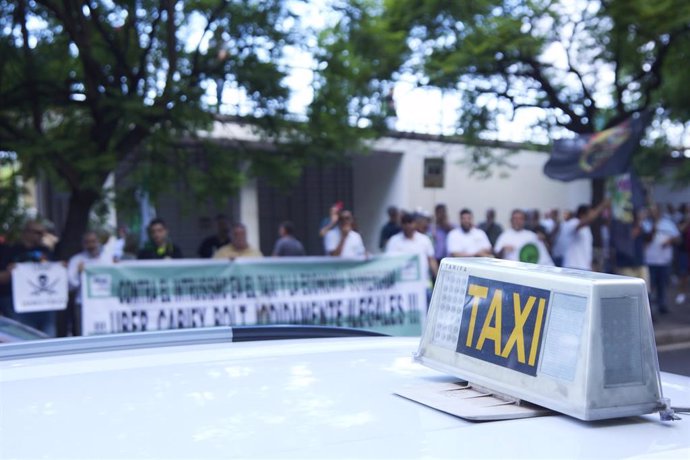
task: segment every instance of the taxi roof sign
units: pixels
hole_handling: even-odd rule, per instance
[[[642,279],[494,259],[468,258],[447,258],[442,261],[431,301],[426,324],[415,359],[428,366],[448,373],[482,387],[584,420],[597,420],[650,413],[664,408],[656,349],[646,288]]]

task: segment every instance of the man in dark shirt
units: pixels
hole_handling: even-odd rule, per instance
[[[486,211],[486,220],[479,225],[478,227],[486,233],[493,248],[498,238],[503,231],[502,225],[495,223],[495,211],[492,207]]]
[[[0,313],[42,331],[51,336],[56,336],[56,313],[52,311],[25,313],[14,312],[12,284],[12,272],[18,263],[32,262],[39,263],[53,260],[53,253],[40,242],[45,233],[45,228],[40,221],[32,220],[25,222],[19,241],[9,245],[5,245],[0,252]]]
[[[629,227],[617,220],[613,220],[611,234],[616,234],[615,249],[615,253],[616,273],[621,275],[640,278],[644,280],[649,287],[650,279],[649,270],[646,264],[644,253],[645,246],[651,239],[651,234],[644,229],[642,222],[644,219],[644,212],[638,211],[633,217],[633,224]]]
[[[387,223],[381,228],[380,236],[379,247],[382,251],[386,246],[386,244],[389,238],[398,233],[403,229],[400,225],[400,214],[398,208],[394,206],[390,206],[387,210],[387,212],[389,219]]]
[[[280,238],[276,242],[272,254],[274,256],[305,256],[305,250],[301,242],[294,237],[294,226],[290,221],[286,221],[280,224],[279,231]]]
[[[149,240],[145,246],[138,252],[137,259],[143,260],[152,259],[178,259],[183,257],[179,247],[170,241],[166,224],[161,218],[154,218],[149,224],[148,228]]]
[[[204,239],[198,249],[198,255],[202,258],[212,258],[216,250],[221,247],[230,243],[231,242],[230,233],[230,225],[227,217],[223,214],[218,214],[216,218],[216,226],[217,230],[216,234],[210,236]]]

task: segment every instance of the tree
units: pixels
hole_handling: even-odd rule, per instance
[[[16,157],[13,153],[0,151],[0,243],[4,239],[12,236],[18,232],[21,221],[24,217],[24,210],[22,204],[22,198],[25,191],[23,186],[21,178],[18,173],[18,169]]]
[[[248,173],[269,171],[277,177],[294,177],[307,156],[294,148],[254,151],[240,144],[220,146],[204,141],[198,133],[212,124],[218,105],[213,101],[212,90],[229,82],[244,93],[251,106],[252,123],[268,139],[287,139],[305,143],[305,136],[298,134],[286,108],[289,90],[285,85],[284,49],[302,41],[287,0],[246,1],[242,0],[94,0],[79,2],[48,0],[0,0],[0,149],[17,153],[23,177],[43,177],[69,191],[69,205],[60,256],[65,257],[79,250],[80,235],[86,228],[92,207],[107,194],[102,188],[107,178],[116,168],[129,184],[154,192],[183,181],[195,196],[226,196],[235,192]]]
[[[663,134],[670,126],[690,126],[690,102],[683,81],[690,68],[690,3],[684,0],[653,2],[645,0],[580,0],[571,2],[551,0],[480,0],[468,2],[385,0],[381,19],[391,31],[406,31],[407,48],[404,54],[407,71],[418,76],[421,84],[456,91],[463,100],[457,133],[472,139],[498,130],[498,117],[515,117],[519,112],[530,111],[538,116],[532,135],[547,138],[563,135],[566,130],[576,134],[589,133],[615,125],[633,114],[649,109],[655,110],[655,118],[644,148],[635,158],[635,163],[647,173],[658,173],[659,165],[668,158],[671,143],[680,148],[685,138],[670,139]],[[686,160],[683,168],[676,169],[677,178],[690,177],[690,166]]]

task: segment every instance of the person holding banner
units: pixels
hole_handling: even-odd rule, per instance
[[[82,304],[81,293],[81,275],[84,270],[85,265],[96,263],[112,263],[113,259],[107,252],[103,250],[98,234],[94,231],[86,231],[82,237],[82,252],[76,254],[70,258],[67,268],[69,290],[70,292],[70,301],[66,310],[58,314],[58,331],[60,336],[66,336],[71,332],[74,336],[81,335],[81,308]]]
[[[53,260],[53,255],[49,248],[42,244],[42,239],[45,233],[45,228],[39,220],[30,220],[25,223],[18,242],[5,247],[0,256],[0,313],[4,316],[14,319],[44,332],[53,338],[56,334],[56,315],[54,311],[45,311],[26,313],[17,313],[14,308],[13,299],[12,274],[17,264],[26,262],[41,263]]]
[[[223,246],[215,252],[213,258],[216,259],[228,259],[233,260],[242,257],[254,257],[256,258],[263,257],[261,251],[250,246],[247,239],[247,235],[246,226],[241,223],[235,223],[232,227],[232,231],[231,243]]]
[[[137,259],[144,260],[169,259],[179,259],[183,257],[180,248],[171,242],[168,235],[168,230],[164,221],[160,218],[154,218],[149,223],[148,228],[149,242],[138,252]]]

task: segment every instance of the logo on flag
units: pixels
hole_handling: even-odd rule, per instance
[[[544,167],[544,174],[553,179],[564,181],[586,178],[600,178],[624,173],[629,169],[630,159],[633,153],[637,148],[646,126],[651,118],[651,113],[646,111],[633,118],[630,118],[618,125],[598,133],[580,135],[572,139],[561,139],[554,141],[551,157]]]

